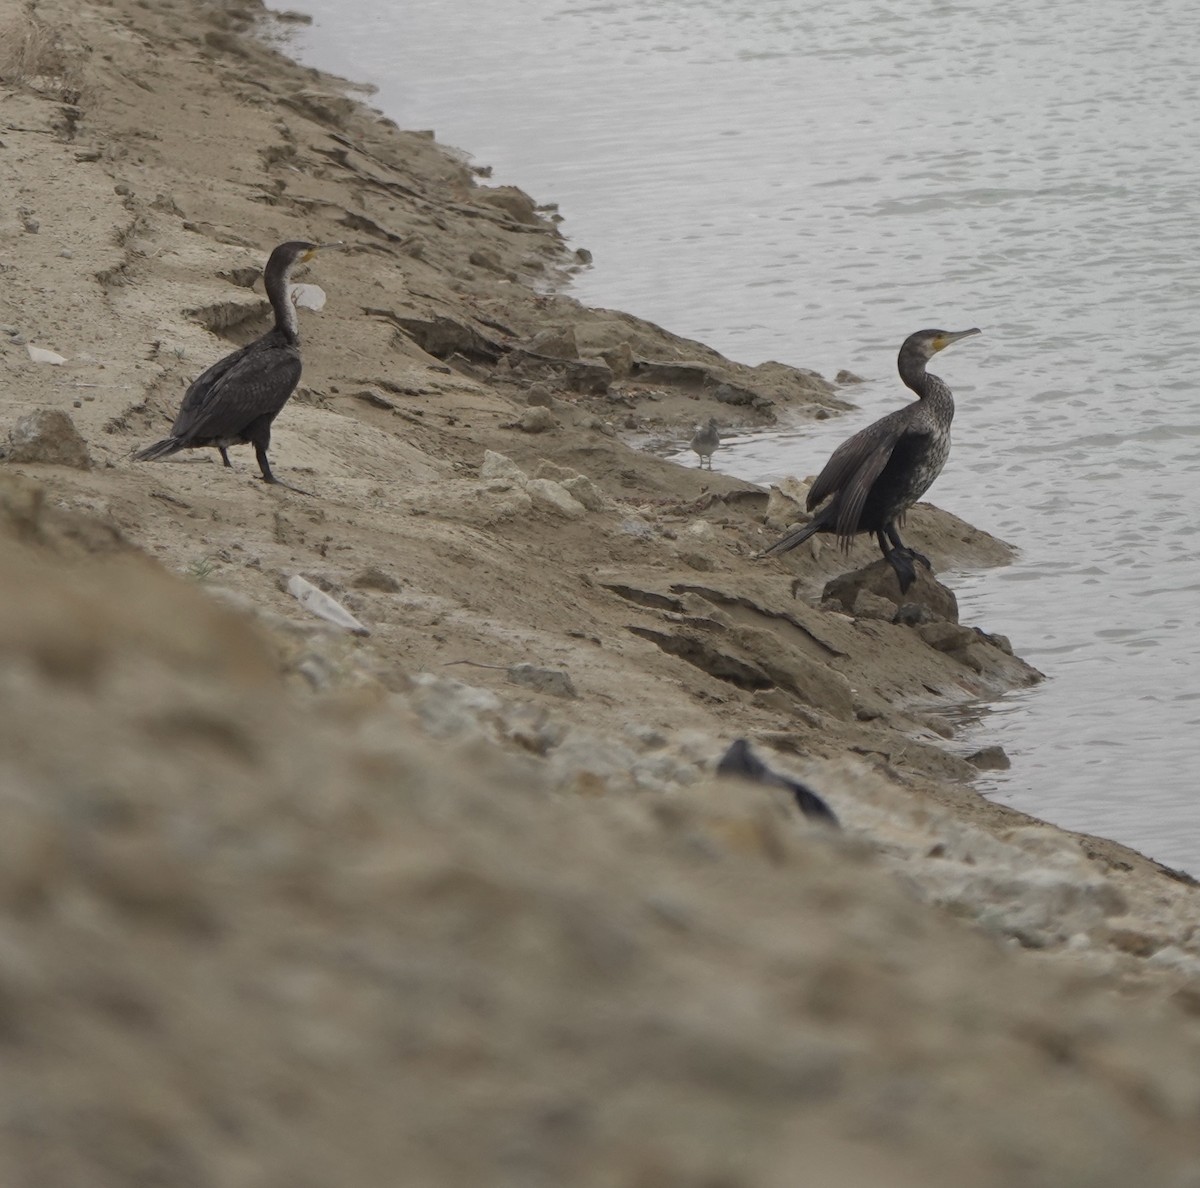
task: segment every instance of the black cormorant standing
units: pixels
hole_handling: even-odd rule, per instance
[[[799,809],[805,817],[819,821],[836,828],[841,827],[837,817],[822,797],[802,783],[773,771],[756,756],[745,739],[737,739],[730,746],[719,762],[716,770],[719,775],[743,778],[750,781],[782,788],[791,792]]]
[[[297,313],[288,293],[291,270],[310,259],[321,245],[300,241],[288,241],[274,248],[264,270],[264,285],[275,315],[275,325],[268,333],[215,363],[194,381],[186,392],[169,436],[135,454],[135,460],[160,460],[186,448],[217,447],[225,467],[231,466],[227,452],[229,445],[253,444],[264,482],[301,491],[273,476],[267,457],[272,423],[295,389],[301,374]]]
[[[806,501],[809,512],[828,499],[812,521],[775,542],[762,555],[774,555],[790,550],[817,533],[834,533],[843,549],[848,549],[856,533],[874,532],[884,557],[895,570],[902,592],[915,580],[914,559],[931,568],[927,558],[902,544],[896,522],[928,490],[943,468],[950,450],[954,401],[949,387],[938,377],[926,371],[926,362],[935,354],[960,339],[982,333],[978,328],[963,331],[921,330],[907,337],[898,354],[898,368],[901,379],[920,399],[881,418],[840,445],[811,486]]]
[[[705,424],[697,426],[696,430],[690,442],[690,448],[699,455],[700,463],[700,468],[704,468],[707,459],[707,469],[712,469],[712,455],[720,445],[721,441],[718,424],[715,418],[709,418]]]

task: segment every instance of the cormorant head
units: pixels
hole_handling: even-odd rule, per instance
[[[297,266],[308,261],[322,245],[304,241],[288,241],[277,246],[272,252],[265,269],[265,274],[286,276]]]
[[[900,350],[900,357],[903,361],[906,357],[914,361],[925,362],[934,355],[958,340],[982,333],[977,327],[954,333],[938,329],[921,330],[910,335],[903,344]]]

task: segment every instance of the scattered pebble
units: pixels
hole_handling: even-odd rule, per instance
[[[66,361],[66,357],[56,352],[26,344],[29,357],[32,362],[59,366]]]
[[[303,283],[290,285],[289,295],[295,307],[317,311],[322,310],[326,303],[327,297],[326,293],[319,285]]]
[[[992,745],[983,748],[967,756],[967,761],[979,770],[988,770],[997,771],[1008,770],[1011,766],[1011,761],[1002,747],[998,745]]]
[[[527,482],[525,490],[535,503],[555,511],[571,519],[578,519],[586,515],[587,509],[560,483],[547,479],[532,479]]]
[[[334,599],[300,575],[293,575],[286,584],[286,590],[314,615],[355,635],[366,636],[370,634],[370,630]]]
[[[525,410],[515,424],[516,428],[528,433],[538,433],[552,430],[557,427],[557,423],[548,408],[537,406]]]
[[[395,593],[400,591],[402,587],[401,582],[395,577],[376,566],[372,565],[362,570],[352,578],[350,584],[357,589],[363,589],[389,593]]]
[[[506,680],[510,683],[523,686],[554,696],[570,699],[578,698],[578,694],[569,675],[566,671],[539,668],[527,663],[510,666],[506,671]]]
[[[58,464],[79,469],[91,469],[92,463],[86,444],[68,413],[60,409],[38,409],[20,418],[10,432],[8,458],[9,462]]]

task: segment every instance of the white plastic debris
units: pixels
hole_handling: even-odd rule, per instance
[[[355,635],[366,636],[370,634],[370,630],[334,599],[300,575],[294,575],[288,580],[286,588],[304,607],[316,616]]]
[[[52,351],[26,344],[29,357],[34,362],[55,365],[60,365],[66,362],[66,357]]]
[[[295,307],[319,311],[325,307],[327,297],[326,293],[319,285],[303,283],[290,285],[290,297]]]

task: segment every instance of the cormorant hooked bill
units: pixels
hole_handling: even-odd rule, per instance
[[[936,353],[962,338],[981,334],[978,328],[963,331],[921,330],[907,337],[898,354],[898,368],[901,379],[920,399],[889,414],[851,437],[835,450],[809,490],[806,503],[808,511],[829,500],[808,524],[787,534],[764,551],[763,556],[782,554],[818,533],[834,533],[843,550],[848,550],[856,533],[874,532],[884,557],[895,570],[902,593],[915,579],[914,560],[931,569],[929,559],[902,543],[896,522],[928,490],[943,468],[950,450],[954,401],[949,387],[938,377],[926,371],[926,362]]]
[[[310,259],[322,245],[301,241],[286,241],[273,250],[264,271],[264,286],[275,315],[275,324],[268,333],[215,363],[188,387],[169,436],[134,455],[135,460],[160,460],[186,448],[217,447],[225,467],[231,466],[227,452],[229,445],[253,444],[264,482],[309,494],[273,476],[267,457],[272,423],[295,389],[301,374],[297,315],[289,294],[289,277],[294,268]]]

